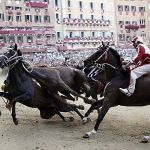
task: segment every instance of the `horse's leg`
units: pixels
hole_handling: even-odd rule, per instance
[[[74,99],[70,94],[71,93],[65,92],[60,92],[65,95],[60,96],[62,97],[69,100],[75,101],[75,97]]]
[[[78,109],[73,110],[79,115],[82,120],[84,117],[79,111]]]
[[[96,101],[92,100],[90,100],[86,97],[84,97],[80,95],[69,87],[66,83],[65,85],[65,83],[60,77],[59,81],[60,79],[59,85],[62,89],[67,91],[71,93],[72,95],[77,96],[83,99],[84,99],[85,103],[87,103],[91,104]]]
[[[12,115],[13,121],[15,125],[18,125],[18,119],[16,117],[16,112],[15,105],[16,107],[16,102],[13,102],[12,105]]]
[[[85,114],[83,119],[83,123],[87,123],[89,119],[88,117],[92,111],[96,108],[98,109],[100,107],[103,105],[103,100],[100,100],[92,104],[91,106]],[[98,108],[97,108],[98,107]]]
[[[64,117],[58,110],[57,114],[61,117],[63,121],[68,122],[69,120],[69,122],[74,120],[74,118],[72,117]]]
[[[101,122],[108,111],[109,109],[112,105],[108,98],[106,96],[104,99],[103,105],[98,115],[98,117],[95,125],[93,130],[91,131],[86,133],[83,137],[84,138],[89,138],[91,135],[96,134],[96,133]]]

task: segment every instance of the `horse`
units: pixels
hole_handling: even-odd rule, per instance
[[[91,66],[87,67],[89,66],[84,66],[84,64],[82,65],[76,65],[75,68],[83,71],[85,74],[87,78],[89,86],[90,86],[90,88],[89,92],[86,92],[86,96],[84,97],[90,97],[90,96],[97,101],[98,99],[97,95],[98,97],[99,93],[101,98],[103,96],[103,92],[106,79],[105,80],[105,75],[106,77],[104,70],[103,72],[103,68],[100,68],[102,67],[98,65],[94,66],[96,65]],[[100,75],[99,73],[100,71]]]
[[[93,63],[99,64],[100,65],[104,67],[106,75],[106,83],[104,91],[104,96],[103,100],[98,101],[92,104],[88,111],[85,114],[83,121],[86,122],[89,115],[95,108],[96,107],[101,107],[100,111],[98,115],[96,123],[92,131],[86,133],[83,137],[84,138],[89,138],[94,134],[96,134],[100,124],[104,118],[109,109],[112,107],[120,105],[125,106],[143,106],[150,105],[150,91],[149,87],[150,83],[150,75],[145,75],[137,80],[136,87],[135,91],[133,95],[129,97],[124,94],[120,92],[119,87],[124,88],[128,87],[129,83],[130,73],[127,71],[123,69],[121,60],[119,55],[116,50],[108,45],[103,44],[99,48],[99,50],[92,55],[87,59],[84,61],[85,65],[89,65]]]
[[[40,114],[43,119],[48,119],[57,114],[58,114],[64,121],[68,119],[59,112],[64,112],[75,111],[81,118],[82,120],[83,116],[78,110],[79,109],[83,110],[85,106],[81,105],[70,104],[63,98],[62,97],[61,101],[57,99],[53,96],[53,93],[48,92],[43,88],[38,84],[40,83],[35,82],[30,75],[27,70],[29,70],[24,66],[26,66],[20,50],[16,49],[16,45],[15,47],[10,49],[0,57],[0,68],[8,67],[9,69],[8,75],[6,81],[4,82],[5,84],[4,92],[1,92],[0,95],[1,96],[9,100],[9,102],[12,102],[12,116],[14,124],[16,125],[18,124],[18,120],[16,117],[16,113],[15,106],[17,102],[18,102],[29,107],[36,108],[40,109]],[[70,120],[72,120],[71,117]]]
[[[90,88],[90,93],[89,91],[86,95],[86,97],[90,97],[90,96],[97,101],[98,101],[98,99],[97,95],[100,94],[100,98],[101,96],[102,98],[104,89],[106,82],[105,83],[106,79],[106,75],[105,72],[101,66],[97,65],[95,66],[87,67],[86,66],[83,70],[87,77]]]

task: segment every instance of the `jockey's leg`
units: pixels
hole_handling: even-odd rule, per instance
[[[134,93],[136,81],[136,79],[140,78],[141,76],[145,74],[150,73],[150,64],[148,64],[146,65],[140,66],[132,70],[131,71],[131,75],[130,84],[128,88],[128,89],[130,93]]]
[[[130,76],[130,84],[128,88],[128,90],[130,93],[134,93],[136,82],[137,76],[134,72],[134,70],[132,70]]]

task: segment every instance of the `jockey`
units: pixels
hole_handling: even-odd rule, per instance
[[[128,88],[124,89],[120,88],[120,91],[128,96],[131,96],[134,92],[135,88],[136,80],[137,79],[143,75],[149,73],[150,73],[150,50],[146,45],[145,43],[144,45],[143,39],[140,37],[134,37],[132,41],[133,45],[137,52],[137,55],[135,57],[128,65],[129,67],[131,64],[135,64],[136,66],[135,68],[131,69],[130,76],[130,86],[129,84]]]

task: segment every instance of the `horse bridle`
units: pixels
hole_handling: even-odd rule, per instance
[[[5,55],[2,55],[2,57],[4,60],[4,62],[9,69],[12,69],[17,63],[17,62],[23,58],[22,56],[17,56],[17,51],[16,51],[12,49],[10,50],[14,52],[14,55],[9,58]],[[15,62],[11,63],[9,62],[12,62],[13,61]],[[17,60],[15,61],[13,60]]]
[[[107,47],[107,48],[95,61],[96,64],[104,55],[105,57],[105,62],[107,59],[107,54],[109,50],[109,47]]]
[[[107,48],[94,62],[95,64],[101,66],[101,68],[105,68],[106,65],[116,70],[123,70],[118,68],[117,68],[114,66],[108,63],[104,63],[100,64],[98,62],[104,55],[105,57],[105,62],[107,60],[108,50],[109,52],[109,47],[107,47]]]

